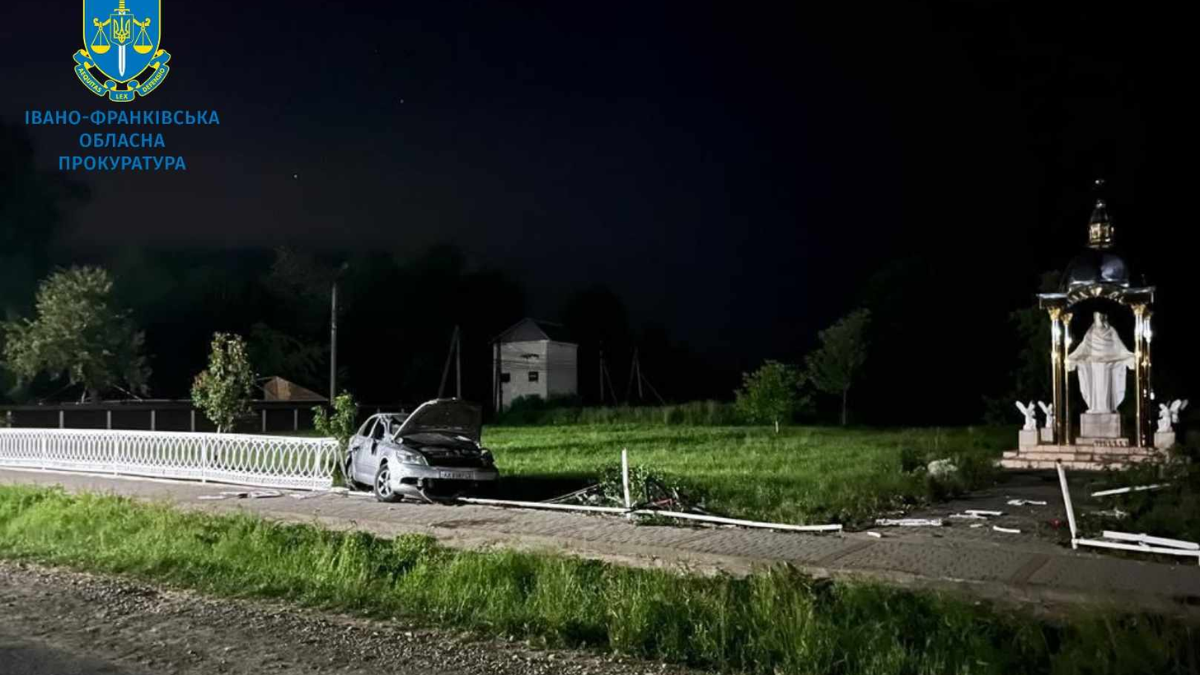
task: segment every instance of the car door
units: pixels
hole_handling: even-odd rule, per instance
[[[362,457],[361,468],[361,475],[365,477],[364,482],[373,482],[378,469],[383,448],[382,443],[389,423],[386,418],[380,416],[376,421],[358,454]]]
[[[371,432],[377,421],[373,416],[367,420],[355,435],[351,437],[349,444],[350,462],[351,470],[353,474],[352,478],[359,482],[368,482],[374,479],[374,472],[364,478],[365,470],[363,456],[369,452],[367,448],[369,445]]]

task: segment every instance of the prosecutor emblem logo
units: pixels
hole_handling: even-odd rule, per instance
[[[162,22],[160,0],[83,0],[83,33],[84,47],[75,54],[75,72],[82,83],[97,96],[106,96],[113,102],[129,102],[140,96],[147,95],[162,83],[169,72],[168,62],[171,56],[160,48]]]

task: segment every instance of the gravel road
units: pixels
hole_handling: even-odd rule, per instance
[[[216,599],[190,592],[167,589],[113,577],[77,573],[18,562],[0,561],[0,673],[7,675],[174,675],[229,673],[357,673],[409,675],[435,675],[455,673],[511,675],[612,675],[621,674],[700,675],[698,671],[578,651],[533,649],[521,642],[481,639],[465,633],[420,628],[397,621],[371,621],[267,602]]]

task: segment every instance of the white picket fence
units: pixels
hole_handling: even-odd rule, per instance
[[[334,439],[235,434],[192,433],[104,430],[31,429],[0,429],[0,467],[73,471],[208,481],[276,488],[317,490],[331,487],[339,445]]]

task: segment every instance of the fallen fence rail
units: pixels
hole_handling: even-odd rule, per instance
[[[41,429],[0,429],[0,467],[70,471],[219,482],[277,488],[315,490],[331,487],[339,447],[335,439],[235,434],[97,430]]]

